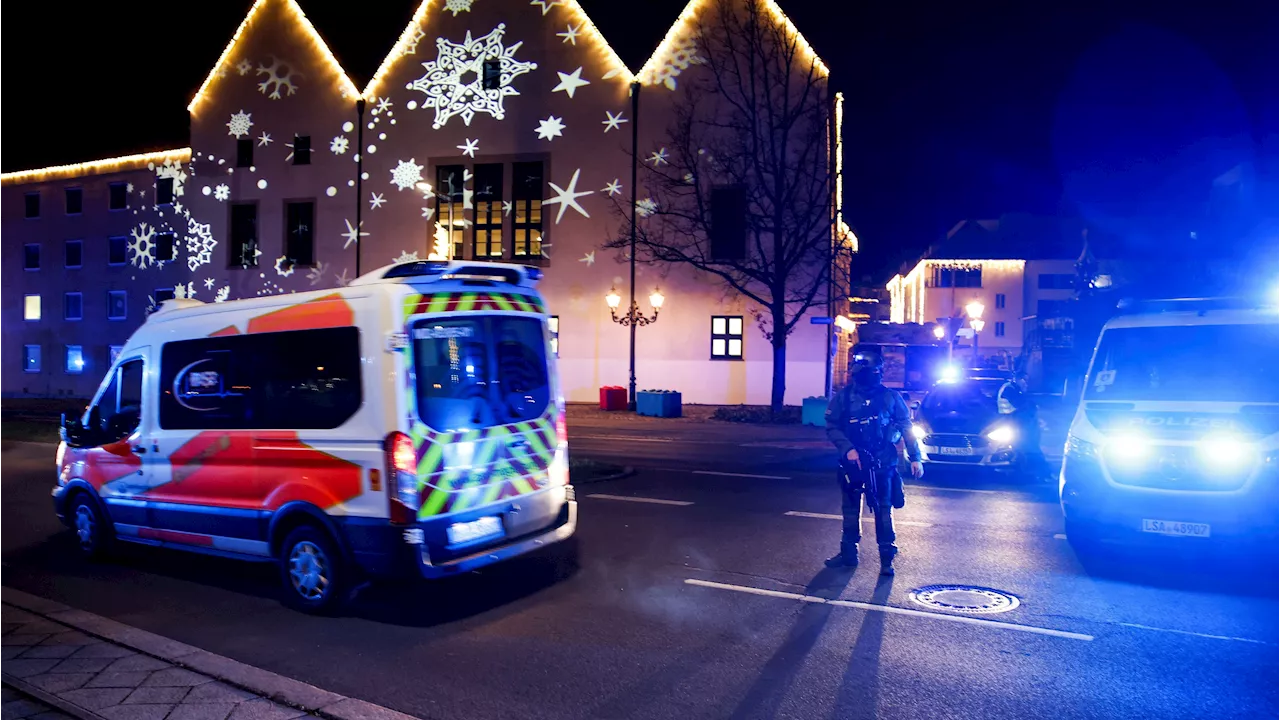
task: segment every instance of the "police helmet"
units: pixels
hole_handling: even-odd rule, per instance
[[[851,371],[856,372],[864,368],[876,372],[883,372],[884,364],[884,360],[880,351],[874,348],[858,349],[851,362]]]

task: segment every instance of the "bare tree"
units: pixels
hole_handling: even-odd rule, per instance
[[[833,103],[824,68],[792,30],[788,30],[761,0],[721,0],[699,18],[696,35],[700,66],[680,78],[682,86],[665,139],[666,155],[658,158],[642,152],[636,258],[638,262],[683,264],[713,276],[754,303],[752,313],[773,351],[771,406],[775,416],[784,405],[788,337],[807,311],[828,306],[833,267],[848,268],[846,243],[837,241],[834,228]],[[713,247],[711,206],[716,192],[744,204],[745,248]],[[628,247],[627,226],[622,236],[609,244],[616,248]]]

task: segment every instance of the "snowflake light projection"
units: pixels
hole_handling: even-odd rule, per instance
[[[217,291],[215,298],[215,303],[225,302],[229,297],[230,290],[230,286],[224,286]]]
[[[368,236],[369,233],[361,230],[364,221],[360,221],[358,225],[353,226],[349,220],[344,219],[347,229],[342,235],[345,239],[343,250],[347,249],[351,244],[360,242],[360,238]]]
[[[420,261],[417,251],[410,253],[406,251],[402,251],[398,257],[394,258],[392,262],[397,264],[402,263]]]
[[[287,277],[293,274],[295,267],[294,263],[286,256],[282,256],[277,258],[274,264],[275,270],[280,277]]]
[[[224,202],[229,199],[229,186],[225,184],[218,184],[213,191],[214,198],[220,202]]]
[[[636,214],[641,217],[648,217],[656,213],[658,206],[656,202],[650,198],[647,198],[636,202]]]
[[[621,193],[620,179],[616,178],[602,189],[602,192],[606,192],[611,196]]]
[[[401,53],[401,56],[416,54],[418,45],[425,37],[425,33],[420,30],[416,30],[414,36],[407,41]]]
[[[576,191],[576,185],[580,176],[580,168],[573,175],[567,187],[563,188],[552,182],[547,183],[556,193],[555,197],[543,201],[543,207],[557,203],[559,206],[555,223],[559,224],[566,209],[571,207],[584,217],[590,217],[578,202],[578,198],[593,194],[595,191]]]
[[[455,17],[461,12],[467,12],[471,11],[474,0],[445,0],[445,9],[453,13]]]
[[[193,272],[202,265],[211,263],[213,249],[217,246],[217,242],[212,236],[209,223],[197,223],[194,219],[188,218],[187,238],[188,266],[190,271]]]
[[[290,96],[294,94],[297,88],[293,81],[295,77],[301,77],[291,65],[271,55],[271,65],[260,65],[257,70],[257,75],[268,75],[267,79],[258,84],[260,92],[272,99],[280,99],[282,89]]]
[[[146,223],[142,223],[131,231],[132,240],[128,244],[129,260],[132,265],[141,269],[157,264],[155,253],[155,244],[153,240],[155,233],[155,229]]]
[[[245,76],[249,71],[253,69],[253,64],[247,59],[242,59],[236,66],[236,70],[240,76]]]
[[[414,163],[416,159],[412,158],[408,161],[397,161],[397,166],[389,172],[392,174],[391,183],[397,186],[400,191],[415,187],[417,183],[422,181],[422,171],[425,166]]]
[[[335,136],[332,140],[329,147],[331,152],[336,155],[340,155],[345,154],[349,146],[349,140],[344,136]]]
[[[185,193],[184,184],[188,175],[183,169],[180,161],[174,161],[171,159],[167,159],[164,164],[155,168],[155,171],[157,179],[171,179],[173,182],[173,192],[175,197],[180,197]],[[175,211],[181,212],[181,210],[175,206]]]
[[[242,110],[232,114],[230,120],[227,124],[229,130],[229,134],[238,138],[248,134],[250,129],[253,124],[251,118],[251,113],[247,113]]]
[[[485,35],[474,39],[468,30],[463,43],[454,43],[444,38],[437,38],[438,58],[422,64],[427,73],[405,87],[424,93],[426,100],[419,106],[424,109],[432,107],[436,112],[432,128],[441,129],[453,116],[460,116],[465,124],[469,126],[476,113],[485,113],[499,120],[505,118],[504,97],[520,94],[511,84],[515,77],[537,68],[536,63],[516,61],[513,56],[523,43],[518,42],[508,47],[503,45],[504,23]],[[496,87],[485,89],[485,61],[498,61],[499,73]]]
[[[312,287],[316,286],[321,281],[328,270],[330,264],[322,262],[318,262],[315,266],[308,271],[307,278]]]

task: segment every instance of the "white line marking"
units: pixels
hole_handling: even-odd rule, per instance
[[[699,475],[724,476],[729,477],[736,477],[758,479],[787,480],[791,478],[787,476],[766,475],[758,474],[735,473],[712,471],[693,471],[692,474]]]
[[[677,506],[689,506],[695,503],[688,501],[680,501],[650,498],[629,496],[623,496],[607,494],[589,494],[584,497],[612,500],[624,501],[655,504]]]
[[[1185,635],[1211,639],[1224,640],[1264,645],[1272,645],[1275,643],[1254,639],[1218,635],[1187,631],[1154,627],[1131,623],[1120,622],[1119,625],[1126,627],[1145,630]]]
[[[843,520],[843,516],[837,514],[815,513],[799,511],[788,511],[783,514],[789,516],[820,519],[839,520]],[[894,524],[904,526],[928,528],[933,527],[933,523],[918,521],[894,519]],[[861,517],[861,522],[869,522],[874,520],[874,517]]]
[[[1067,536],[1066,535],[1061,533],[1058,533],[1053,535],[1053,539],[1062,540],[1067,540]]]
[[[944,492],[956,492],[980,494],[1007,494],[1012,491],[981,489],[959,488],[951,488],[927,485],[913,485],[906,485],[906,487],[912,490],[920,490]]]
[[[995,629],[1003,629],[1084,641],[1091,641],[1095,638],[1090,635],[1033,626],[1022,625],[964,616],[948,615],[885,605],[843,600],[831,600],[813,596],[693,579],[685,579],[685,584],[711,588],[728,590],[771,597],[860,609],[869,611],[903,615],[989,627]]]
[[[577,440],[602,440],[615,441],[638,442],[662,443],[667,442],[698,442],[700,441],[679,440],[672,438],[657,438],[625,435],[611,436],[573,435],[569,439],[571,442]]]

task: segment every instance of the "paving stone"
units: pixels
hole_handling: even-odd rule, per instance
[[[94,677],[94,673],[47,673],[27,678],[27,682],[47,692],[58,694],[65,691],[72,690],[82,687]]]
[[[151,672],[172,667],[170,663],[144,655],[139,654],[114,661],[106,670],[116,672]]]
[[[26,719],[27,720],[75,720],[70,716],[59,711],[53,710],[49,710]]]
[[[37,617],[31,620],[15,624],[19,627],[13,631],[29,634],[40,633],[45,633],[54,634],[68,631],[69,627],[41,618]],[[10,618],[6,617],[6,622],[10,621]]]
[[[228,703],[188,704],[184,703],[177,706],[168,717],[167,720],[226,720],[237,704]]]
[[[15,659],[5,661],[3,667],[4,672],[18,678],[25,678],[46,673],[61,661],[55,659]]]
[[[20,720],[38,714],[47,710],[46,706],[33,700],[19,698],[14,700],[6,700],[0,708],[0,717],[4,720]]]
[[[72,645],[39,645],[25,650],[20,656],[25,659],[60,659],[68,657],[75,653],[79,647]]]
[[[96,658],[120,658],[133,656],[139,654],[131,649],[109,643],[100,643],[100,644],[84,646],[80,648],[75,652],[74,657],[81,658],[93,657]]]
[[[186,704],[213,703],[236,703],[255,698],[254,694],[226,684],[221,682],[212,682],[193,688],[183,701]]]
[[[191,688],[185,687],[146,687],[136,689],[122,704],[136,704],[140,703],[159,704],[175,704],[183,701]]]
[[[72,630],[52,635],[41,644],[46,645],[74,645],[83,646],[97,644],[103,642],[99,639],[81,632]]]
[[[8,645],[4,646],[0,646],[0,658],[7,661],[17,657],[29,648],[25,646],[13,645]]]
[[[106,708],[99,711],[100,715],[108,720],[163,720],[173,708],[173,704],[126,704]]]
[[[81,672],[88,672],[95,673],[100,672],[107,668],[113,661],[108,658],[69,658],[64,660],[54,667],[51,672],[58,673]]]
[[[89,682],[85,687],[116,687],[135,688],[142,684],[152,674],[148,672],[109,672],[101,672]]]
[[[305,712],[279,704],[263,698],[246,701],[237,705],[230,716],[230,720],[290,720],[307,714]]]
[[[23,626],[25,623],[11,622],[0,623],[0,634],[7,634]]]
[[[3,614],[5,622],[20,623],[28,623],[43,619],[38,615],[16,607],[10,606],[3,608]]]
[[[19,631],[13,633],[7,634],[0,638],[0,645],[8,646],[15,645],[22,646],[20,645],[31,646],[38,645],[50,637],[50,633],[27,633]]]
[[[104,708],[120,704],[132,691],[127,688],[90,688],[73,690],[66,692],[58,693],[59,697],[79,707],[96,712]]]
[[[180,668],[169,668],[152,673],[142,685],[149,687],[176,686],[192,686],[204,684],[212,681],[212,678]]]
[[[24,699],[24,696],[19,693],[15,690],[7,686],[0,686],[0,702],[6,703]]]

